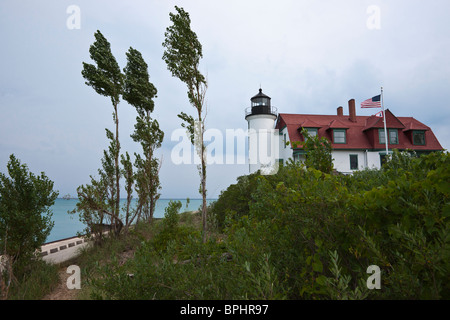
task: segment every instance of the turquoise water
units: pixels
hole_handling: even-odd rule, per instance
[[[77,199],[72,199],[68,200],[62,199],[57,199],[51,209],[53,213],[52,218],[54,222],[54,226],[46,242],[50,242],[66,238],[72,237],[77,235],[77,232],[82,232],[86,227],[81,221],[80,223],[78,214],[68,214],[67,212],[72,210],[76,207]],[[156,204],[154,216],[156,218],[163,218],[164,216],[165,210],[170,200],[177,200],[182,202],[182,209],[179,211],[192,211],[197,210],[201,207],[202,201],[201,199],[190,199],[190,203],[186,209],[186,199],[159,199]],[[121,199],[121,207],[126,203],[126,199]],[[215,200],[207,200],[208,204],[209,203]],[[131,203],[135,203],[135,198]]]

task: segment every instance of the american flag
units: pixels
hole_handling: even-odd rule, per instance
[[[376,95],[378,96],[375,96],[362,102],[361,105],[362,108],[381,108],[381,95]]]

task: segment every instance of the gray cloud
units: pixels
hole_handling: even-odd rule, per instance
[[[75,192],[77,186],[88,181],[100,165],[101,152],[107,145],[104,128],[112,128],[112,108],[107,98],[98,95],[85,84],[81,75],[82,61],[90,62],[88,49],[94,40],[94,32],[99,28],[110,42],[113,52],[122,68],[126,62],[125,52],[131,46],[141,51],[149,66],[150,77],[158,90],[154,115],[167,135],[159,154],[164,158],[161,173],[162,197],[198,197],[199,178],[196,166],[177,166],[170,162],[170,152],[174,142],[170,141],[171,132],[180,126],[180,121],[176,116],[181,110],[193,114],[194,109],[188,104],[184,85],[171,76],[162,60],[164,32],[174,5],[182,6],[191,14],[192,25],[204,47],[204,56],[201,66],[209,81],[207,127],[221,130],[245,128],[244,110],[261,85],[280,112],[334,114],[337,107],[352,98],[359,102],[376,94],[384,87],[387,106],[398,116],[413,116],[432,128],[443,146],[448,149],[450,112],[446,96],[450,83],[448,58],[450,51],[447,16],[450,8],[448,1],[346,1],[345,5],[328,0],[320,1],[208,1],[204,0],[188,1],[19,1],[5,0],[0,3],[0,71],[0,170],[4,171],[9,155],[13,152],[35,172],[45,171],[62,194]],[[246,165],[211,165],[208,170],[208,193],[212,198],[247,171]],[[140,148],[128,136],[133,130],[135,115],[134,109],[122,101],[119,111],[123,151],[138,152]],[[70,30],[66,28],[67,7],[74,4],[81,8],[81,30]],[[366,25],[369,16],[366,11],[369,5],[380,6],[381,29],[369,30]],[[357,114],[370,114],[371,110],[358,109]]]

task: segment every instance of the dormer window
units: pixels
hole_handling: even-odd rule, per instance
[[[385,144],[386,140],[385,139],[385,133],[384,129],[378,129],[379,140],[379,144]]]
[[[412,132],[412,136],[413,144],[416,145],[425,145],[425,131],[421,130],[415,130]]]
[[[316,137],[318,133],[318,129],[316,128],[304,128],[307,132],[309,136],[314,137]]]
[[[389,129],[389,140],[390,144],[398,144],[399,142],[398,134],[398,130],[396,129]]]
[[[389,143],[390,144],[397,144],[399,143],[398,136],[398,129],[388,129]],[[379,132],[379,144],[385,144],[385,133],[384,129],[379,129],[378,134]]]
[[[316,137],[318,134],[318,128],[314,128],[310,127],[311,128],[303,127],[299,129],[300,133],[302,130],[305,130],[310,137]],[[303,138],[306,139],[305,135]]]
[[[338,144],[346,144],[346,130],[344,129],[333,129],[333,143]]]

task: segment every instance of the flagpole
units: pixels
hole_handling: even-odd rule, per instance
[[[387,134],[386,121],[384,105],[383,88],[382,86],[381,89],[381,97],[382,105],[384,125],[385,139],[386,152],[386,156],[388,156],[389,152],[388,151],[388,138],[389,138]]]

